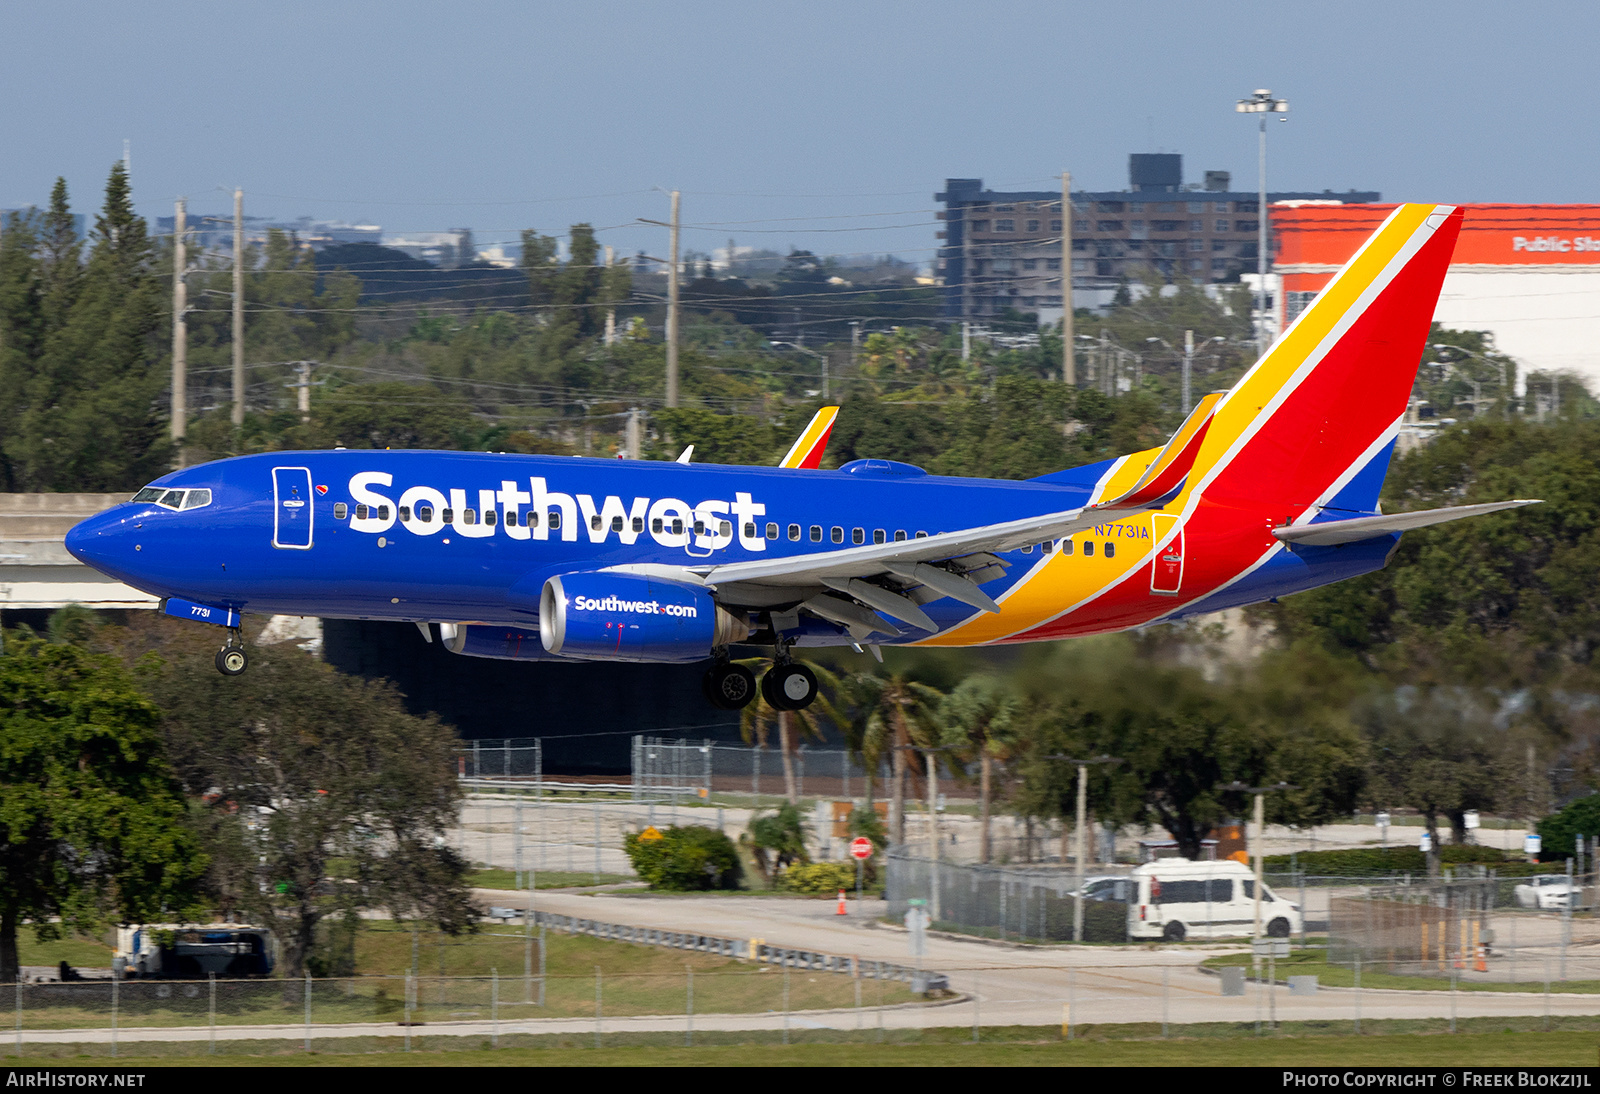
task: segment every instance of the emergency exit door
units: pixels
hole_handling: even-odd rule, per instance
[[[281,467],[273,469],[274,499],[274,530],[273,547],[283,549],[308,549],[312,546],[313,524],[313,493],[310,470],[302,467]]]
[[[1181,590],[1184,561],[1184,532],[1178,516],[1164,513],[1153,513],[1152,518],[1152,534],[1159,545],[1152,567],[1151,592],[1160,595],[1178,595]]]

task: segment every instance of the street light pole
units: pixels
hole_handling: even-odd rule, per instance
[[[1300,789],[1283,781],[1269,786],[1252,787],[1236,781],[1225,785],[1220,789],[1249,793],[1254,796],[1253,822],[1254,834],[1250,841],[1250,850],[1254,859],[1253,942],[1253,963],[1259,982],[1259,944],[1261,937],[1261,911],[1263,880],[1264,810],[1264,793]]]
[[[1103,755],[1098,757],[1079,759],[1059,754],[1044,757],[1048,759],[1061,760],[1077,765],[1078,771],[1075,819],[1075,881],[1073,942],[1082,942],[1083,924],[1083,896],[1086,856],[1085,838],[1086,834],[1086,807],[1087,767],[1093,764],[1121,764],[1122,759]]]
[[[1266,176],[1266,120],[1269,113],[1287,113],[1289,108],[1287,100],[1273,98],[1270,89],[1257,89],[1250,98],[1237,101],[1236,112],[1259,114],[1259,179],[1258,232],[1257,341],[1258,358],[1266,352],[1266,277],[1268,234]]]

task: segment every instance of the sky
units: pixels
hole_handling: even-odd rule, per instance
[[[174,198],[187,196],[192,216],[228,213],[232,187],[244,188],[247,214],[376,222],[392,233],[471,227],[480,246],[589,221],[622,253],[665,253],[666,232],[637,218],[667,219],[667,189],[682,190],[685,251],[737,245],[833,254],[892,253],[926,264],[934,248],[933,196],[946,177],[981,177],[991,188],[1057,190],[1064,169],[1085,189],[1125,189],[1129,152],[1182,152],[1187,182],[1214,168],[1232,171],[1236,189],[1255,186],[1256,120],[1234,113],[1234,101],[1264,87],[1291,102],[1287,121],[1269,126],[1269,189],[1381,191],[1386,200],[1596,202],[1600,178],[1594,57],[1600,45],[1600,4],[1483,2],[1199,3],[860,2],[752,3],[337,2],[65,2],[7,5],[0,68],[0,209],[45,202],[55,177],[65,176],[79,213],[97,208],[108,169],[129,141],[136,200],[145,216],[171,215]]]

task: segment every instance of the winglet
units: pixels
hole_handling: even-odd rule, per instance
[[[1098,504],[1095,509],[1144,509],[1163,504],[1181,491],[1199,453],[1211,423],[1214,411],[1224,392],[1214,392],[1203,397],[1157,457],[1131,489],[1118,498]]]
[[[831,406],[819,409],[791,448],[777,466],[784,468],[795,468],[814,469],[819,468],[839,407]]]

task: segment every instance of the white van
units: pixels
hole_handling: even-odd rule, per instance
[[[1130,875],[1136,887],[1128,911],[1130,938],[1181,941],[1187,938],[1216,938],[1250,936],[1254,929],[1254,882],[1252,870],[1240,863],[1230,860],[1198,862],[1172,857],[1137,867]],[[1263,930],[1267,936],[1287,938],[1301,927],[1300,907],[1279,897],[1264,885],[1261,906]]]

